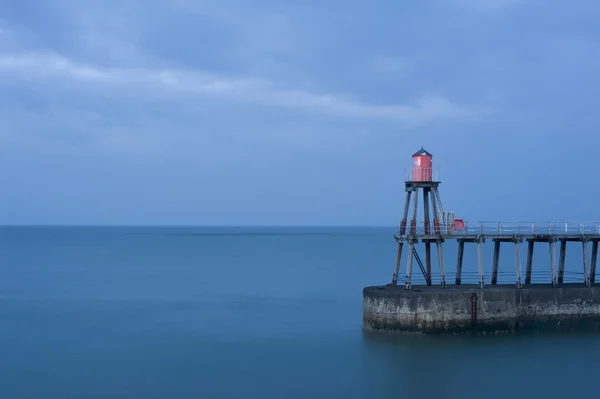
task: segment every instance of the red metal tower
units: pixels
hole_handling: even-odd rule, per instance
[[[395,268],[391,285],[396,287],[404,243],[409,243],[409,250],[405,285],[407,289],[411,289],[412,265],[413,259],[416,255],[415,244],[420,240],[425,243],[426,267],[424,271],[427,285],[431,285],[431,243],[436,243],[437,252],[441,278],[441,287],[446,287],[442,250],[443,236],[453,229],[453,214],[444,212],[438,189],[440,183],[437,179],[437,175],[433,170],[432,154],[422,148],[413,155],[413,168],[407,172],[405,180],[406,196],[403,215],[400,225],[400,231],[396,238],[398,242],[398,250]],[[417,224],[417,211],[419,199],[419,191],[423,199],[423,227],[422,231]],[[412,215],[407,233],[407,226],[411,202],[412,196]],[[433,207],[433,226],[430,217],[430,200]]]

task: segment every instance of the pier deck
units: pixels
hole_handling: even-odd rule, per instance
[[[585,240],[590,241],[600,241],[600,234],[564,234],[556,233],[554,234],[444,234],[434,235],[430,234],[426,235],[402,235],[404,236],[395,235],[396,241],[409,241],[411,240],[434,243],[440,240],[444,241],[453,239],[458,241],[469,242],[476,242],[481,239],[486,240],[497,240],[503,242],[513,242],[517,239],[528,241],[542,242],[559,241],[581,242]]]
[[[443,224],[436,220],[417,222],[414,218],[409,225],[401,224],[400,233],[394,236],[398,244],[398,258],[391,286],[395,286],[399,278],[399,268],[403,245],[408,244],[410,248],[406,269],[406,274],[403,282],[406,289],[412,289],[412,274],[413,262],[416,261],[419,266],[428,286],[432,286],[432,268],[431,244],[435,243],[437,247],[441,287],[447,289],[446,274],[441,247],[442,243],[452,239],[458,243],[458,247],[455,285],[461,286],[464,251],[466,243],[476,244],[478,252],[478,288],[485,288],[483,246],[488,240],[494,243],[493,268],[491,275],[491,284],[496,286],[498,278],[498,268],[501,243],[513,243],[515,248],[515,283],[518,289],[523,286],[520,253],[520,243],[527,242],[527,252],[525,284],[531,284],[535,243],[549,243],[550,256],[548,282],[554,288],[564,283],[567,242],[581,242],[583,250],[582,275],[581,283],[588,287],[595,282],[598,246],[600,239],[600,222],[480,222],[470,223],[460,220],[450,224]],[[425,266],[417,254],[416,246],[419,242],[425,243]],[[558,265],[556,261],[555,245],[560,242],[560,252]],[[592,242],[591,259],[587,244]]]
[[[455,223],[454,225],[442,224],[429,221],[413,221],[410,226],[400,226],[400,234],[394,236],[400,241],[419,240],[433,242],[440,240],[454,239],[468,241],[483,239],[510,240],[515,237],[543,242],[555,239],[558,240],[579,241],[583,239],[600,240],[600,222],[473,222]]]

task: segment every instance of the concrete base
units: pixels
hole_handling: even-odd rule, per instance
[[[573,331],[578,330],[600,329],[600,286],[587,287],[583,284],[565,284],[555,288],[550,285],[534,284],[519,289],[512,285],[492,285],[481,289],[477,286],[462,285],[445,288],[422,286],[414,286],[409,291],[403,287],[377,286],[363,288],[363,325],[366,330],[411,333],[438,334],[458,334],[513,333],[522,331],[561,330]]]

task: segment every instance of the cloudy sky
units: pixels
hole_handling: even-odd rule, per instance
[[[422,146],[431,152],[442,183],[441,193],[445,208],[468,220],[600,220],[597,147],[600,142],[600,5],[597,1],[497,0],[376,0],[368,1],[183,0],[0,0],[0,224],[135,224],[284,225],[288,224],[397,225],[402,212],[404,171],[411,166],[411,155]]]

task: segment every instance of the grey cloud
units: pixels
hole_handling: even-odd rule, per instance
[[[272,82],[250,78],[238,78],[224,77],[213,74],[195,71],[131,69],[123,68],[100,68],[92,65],[80,64],[53,53],[28,53],[20,54],[0,55],[0,72],[46,79],[69,85],[90,84],[91,91],[109,89],[119,91],[141,90],[140,94],[144,96],[147,91],[169,91],[190,95],[213,96],[217,98],[263,103],[267,105],[290,107],[307,111],[351,117],[392,119],[408,123],[421,122],[441,118],[457,118],[475,116],[486,110],[458,105],[438,95],[425,96],[417,99],[414,103],[393,105],[374,105],[338,95],[315,93],[300,89],[280,87]]]

